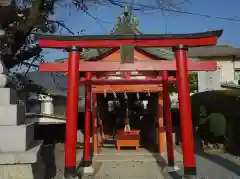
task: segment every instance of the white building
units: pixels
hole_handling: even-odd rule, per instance
[[[231,46],[223,45],[217,45],[219,46],[202,47],[194,48],[189,50],[189,57],[199,58],[201,60],[213,60],[217,62],[217,69],[216,71],[202,72],[198,72],[198,88],[199,92],[222,89],[221,86],[222,83],[231,82],[238,84],[238,80],[240,80],[240,48],[235,48]]]

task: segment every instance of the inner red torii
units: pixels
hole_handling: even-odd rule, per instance
[[[67,112],[66,131],[65,156],[65,178],[76,177],[76,154],[77,120],[78,91],[79,83],[79,72],[87,72],[86,82],[87,86],[86,112],[90,115],[91,107],[91,94],[91,83],[97,82],[91,79],[92,77],[91,72],[126,72],[135,71],[144,72],[153,71],[157,72],[164,71],[162,75],[164,81],[168,80],[167,71],[177,71],[177,85],[179,93],[179,98],[181,125],[182,141],[184,168],[184,175],[189,176],[196,175],[196,168],[194,152],[193,132],[192,125],[192,120],[188,82],[188,71],[197,71],[204,70],[208,71],[212,70],[216,70],[216,62],[198,61],[194,62],[187,58],[187,48],[192,47],[215,45],[218,39],[222,34],[222,30],[218,31],[211,31],[202,33],[188,34],[156,35],[104,35],[82,36],[64,36],[38,35],[39,42],[39,46],[45,48],[63,48],[69,50],[69,58],[67,63],[49,63],[41,64],[39,69],[43,72],[68,72],[69,77],[68,82]],[[123,44],[133,44],[137,47],[172,47],[175,54],[175,60],[171,61],[145,62],[138,62],[131,64],[123,64],[115,62],[109,62],[79,61],[80,57],[81,48],[117,48]],[[86,164],[89,159],[90,142],[89,139],[90,118],[89,116],[84,129],[88,132],[85,134],[85,140],[84,157]],[[165,99],[164,105],[169,106],[169,101],[168,92],[166,89],[164,93]],[[167,136],[168,140],[172,140],[171,131],[167,131]],[[168,148],[168,153],[172,153],[167,157],[171,157],[173,150],[174,149]],[[169,113],[165,111],[166,119],[169,119]],[[171,122],[167,121],[167,125],[171,125]],[[165,82],[163,88],[167,89]],[[139,84],[144,83],[139,80]],[[125,82],[131,83],[131,80]],[[136,84],[138,81],[134,80]]]

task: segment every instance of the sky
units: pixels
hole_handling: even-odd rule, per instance
[[[231,45],[235,47],[240,47],[240,14],[239,10],[240,4],[240,0],[187,0],[192,3],[185,3],[178,6],[183,11],[209,15],[210,17],[197,16],[185,14],[169,12],[159,10],[139,11],[133,11],[133,15],[139,19],[141,32],[146,34],[153,33],[191,33],[222,29],[224,30],[224,32],[218,43],[220,44]],[[123,9],[115,6],[106,6],[89,5],[88,14],[81,11],[77,11],[74,7],[64,6],[60,4],[56,4],[55,13],[52,18],[54,19],[63,21],[68,28],[75,33],[79,32],[83,29],[82,33],[85,35],[101,34],[105,34],[112,30],[116,21],[117,16],[123,12]],[[46,61],[51,61],[55,59],[67,57],[66,53],[60,51],[45,49],[44,54]],[[158,7],[154,4],[157,0],[135,0],[135,4],[140,4],[154,7]],[[213,17],[222,17],[236,19],[239,21],[222,20]],[[180,4],[183,0],[170,0],[173,2]],[[61,34],[66,34],[70,35],[66,30],[62,30]]]

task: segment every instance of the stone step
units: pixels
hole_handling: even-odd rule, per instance
[[[34,123],[30,123],[25,125],[25,124],[17,126],[0,126],[0,152],[22,152],[28,150],[31,146],[31,145],[34,140]]]
[[[40,155],[40,151],[42,147],[42,141],[35,141],[34,145],[28,150],[24,152],[3,152],[5,153],[0,152],[0,179],[41,179],[45,178],[45,172],[46,168],[42,159]]]
[[[16,125],[23,124],[25,121],[25,109],[24,105],[16,104],[10,104],[6,105],[0,105],[0,126],[11,125]],[[0,97],[0,101],[2,100]]]
[[[0,105],[16,104],[18,101],[17,93],[14,89],[8,88],[0,88]]]
[[[40,151],[43,144],[43,142],[39,140],[38,141],[34,141],[31,146],[30,146],[28,150],[20,152],[0,152],[0,165],[21,164],[31,164],[36,163],[40,156]]]

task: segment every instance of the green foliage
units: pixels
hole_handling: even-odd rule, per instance
[[[189,86],[190,92],[196,92],[194,91],[198,90],[198,77],[196,72],[193,72],[189,74]],[[173,84],[169,86],[169,89],[170,93],[179,91],[177,89],[177,85],[175,84]]]
[[[226,134],[226,120],[223,114],[219,113],[212,113],[203,120],[205,121],[200,121],[200,123],[204,123],[208,121],[209,121],[209,132],[213,134],[215,136],[225,136]]]
[[[189,87],[191,92],[198,90],[198,76],[196,72],[193,72],[189,74]]]
[[[206,110],[208,114],[215,114],[210,118],[218,119],[222,120],[221,119],[223,115],[226,120],[225,121],[226,136],[227,140],[226,139],[227,150],[232,153],[238,155],[240,155],[240,132],[239,128],[240,122],[239,120],[240,116],[239,105],[240,107],[240,99],[239,101],[240,94],[239,90],[219,90],[215,91],[209,91],[201,93],[197,93],[195,94],[191,97],[192,105],[192,111],[193,119],[196,123],[200,123],[200,108],[204,107]],[[219,129],[224,127],[224,122],[221,123],[223,124],[218,124],[218,122],[216,119],[216,124],[212,124],[212,126],[216,126],[217,130],[221,130]],[[205,129],[203,130],[206,135],[210,136],[209,131],[210,133],[210,127],[209,125],[206,129],[207,123],[206,121]]]

